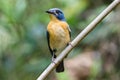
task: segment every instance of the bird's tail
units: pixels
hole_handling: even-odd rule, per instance
[[[60,73],[58,72],[64,72],[64,64],[63,59],[58,66],[56,68],[56,72]]]

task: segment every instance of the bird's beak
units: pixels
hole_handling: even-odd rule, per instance
[[[56,15],[55,11],[49,10],[47,10],[46,13],[51,14],[52,14]]]
[[[53,12],[49,10],[47,10],[46,13],[51,14],[53,14]]]

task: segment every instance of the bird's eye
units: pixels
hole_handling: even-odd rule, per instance
[[[60,11],[56,10],[56,13],[59,14],[59,12]]]

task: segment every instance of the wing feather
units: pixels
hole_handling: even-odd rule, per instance
[[[53,52],[50,46],[50,36],[48,31],[46,32],[48,45],[51,55],[53,55]]]

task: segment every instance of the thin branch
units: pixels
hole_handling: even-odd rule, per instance
[[[68,55],[71,50],[78,44],[79,44],[84,37],[95,28],[97,24],[101,22],[102,19],[103,21],[104,17],[106,17],[113,9],[114,8],[120,3],[120,0],[115,0],[101,13],[99,13],[101,14],[97,16],[84,30],[71,42],[71,45],[67,46],[55,60],[54,62],[56,63],[51,63],[44,71],[38,78],[37,80],[44,80],[48,75],[60,62],[60,60],[61,62],[63,58],[64,59],[66,55]]]

